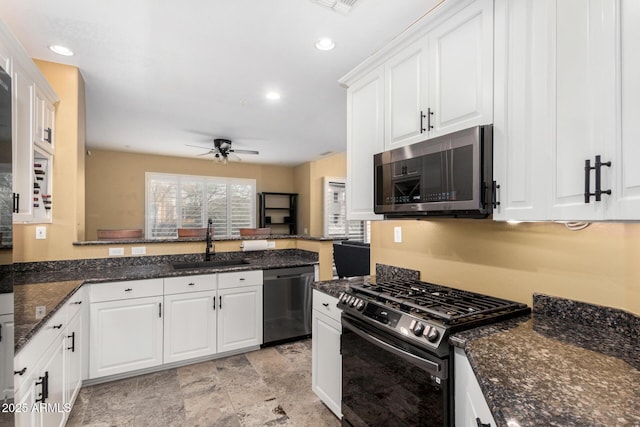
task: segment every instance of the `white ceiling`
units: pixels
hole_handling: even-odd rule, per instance
[[[293,165],[319,158],[322,153],[344,151],[346,147],[346,90],[338,85],[337,80],[431,9],[440,0],[362,0],[345,16],[307,0],[0,0],[0,15],[32,57],[78,66],[85,80],[87,112],[87,148],[138,152],[195,158],[206,150],[185,146],[189,144],[213,147],[213,137],[234,140],[233,148],[260,150],[260,155],[240,155],[245,162]],[[314,48],[316,39],[330,36],[337,45],[333,51],[323,52]],[[53,44],[65,45],[76,53],[71,57],[58,56],[47,48]],[[268,90],[277,90],[283,97],[278,101],[268,101],[264,96]]]

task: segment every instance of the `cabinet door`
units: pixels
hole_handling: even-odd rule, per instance
[[[420,141],[426,139],[428,134],[426,117],[423,121],[422,112],[426,113],[427,51],[426,38],[421,38],[395,55],[392,59],[385,63],[385,79],[386,83],[385,106],[385,134],[384,149],[388,150]]]
[[[312,389],[337,417],[341,417],[342,370],[340,348],[341,326],[339,322],[316,310],[313,310],[312,327]]]
[[[215,354],[216,350],[216,291],[205,291],[180,294],[168,295],[164,297],[165,311],[164,334],[164,363],[168,363]]]
[[[0,400],[5,401],[13,398],[13,379],[14,339],[14,319],[12,314],[0,315]]]
[[[79,311],[70,321],[65,331],[64,338],[65,343],[64,347],[65,369],[65,403],[72,404],[76,398],[82,383],[83,341],[86,335],[83,330],[83,312]]]
[[[261,345],[263,337],[262,332],[263,327],[262,286],[252,286],[250,287],[223,289],[218,291],[218,331],[217,348],[219,353]]]
[[[605,0],[564,0],[555,2],[555,44],[552,49],[555,53],[555,66],[551,66],[555,73],[555,139],[552,143],[552,174],[550,220],[596,220],[605,219],[607,211],[611,204],[611,197],[603,194],[601,202],[585,203],[585,160],[590,159],[593,166],[595,155],[602,155],[602,161],[612,161],[615,150],[616,120],[616,2]],[[602,190],[612,189],[612,168],[602,167]],[[595,173],[591,172],[590,177],[592,193],[595,188]]]
[[[380,67],[362,78],[348,89],[347,96],[347,220],[376,220],[383,219],[382,215],[373,214],[374,200],[374,186],[373,155],[384,150],[383,117],[384,95],[384,77],[383,68]]]
[[[621,69],[621,140],[617,150],[616,163],[613,167],[616,172],[613,190],[617,200],[615,212],[616,219],[625,220],[640,220],[640,169],[637,164],[640,157],[640,128],[635,121],[640,115],[640,60],[638,53],[640,49],[640,2],[633,0],[622,0],[620,13],[621,19],[620,35]]]
[[[47,152],[53,154],[54,148],[54,126],[55,108],[52,103],[48,100],[40,90],[36,86],[35,97],[35,112],[34,135],[34,143]]]
[[[39,414],[41,420],[40,425],[45,427],[64,426],[67,413],[63,410],[65,386],[64,381],[64,350],[65,340],[60,337],[54,344],[50,351],[44,358],[45,362],[40,371],[42,376],[46,375],[48,379],[47,386],[48,395],[44,402],[48,407],[44,410]]]
[[[455,425],[461,427],[478,427],[480,423],[492,426],[497,426],[472,369],[463,350],[456,348],[454,357],[455,377],[455,382],[454,386],[455,394]]]
[[[494,179],[500,187],[496,197],[500,203],[493,211],[493,220],[547,220],[548,190],[551,186],[548,147],[545,142],[551,140],[553,118],[548,107],[552,89],[548,71],[551,57],[548,48],[552,26],[547,16],[554,3],[550,0],[495,0],[495,98],[493,139],[494,147]]]
[[[162,364],[163,339],[162,296],[95,303],[91,303],[90,314],[91,329],[90,336],[90,378],[94,378],[156,366]]]
[[[40,385],[36,386],[37,377],[35,374],[27,378],[21,387],[16,391],[15,398],[16,407],[20,409],[16,412],[14,417],[15,427],[33,427],[39,425],[40,421],[40,414],[31,410],[37,397],[37,393],[41,390]]]
[[[19,198],[17,211],[13,215],[14,222],[31,221],[33,213],[33,173],[34,153],[32,147],[32,140],[33,126],[32,115],[34,99],[35,86],[33,82],[16,62],[14,65],[13,82],[14,117],[13,122],[13,191]]]
[[[428,103],[433,113],[429,120],[434,127],[428,136],[436,136],[478,125],[492,123],[493,113],[493,0],[477,0],[452,16],[429,33],[429,78]]]

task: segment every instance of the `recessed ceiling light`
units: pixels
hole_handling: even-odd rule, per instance
[[[320,50],[324,51],[328,51],[333,49],[335,47],[335,43],[329,38],[321,38],[316,42],[315,47]]]
[[[282,97],[281,96],[278,92],[274,92],[272,91],[265,94],[266,98],[270,100],[278,100]]]
[[[66,56],[70,56],[74,55],[74,52],[70,49],[64,46],[58,45],[52,45],[48,48],[54,52],[61,55]]]

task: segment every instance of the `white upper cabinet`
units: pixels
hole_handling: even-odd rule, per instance
[[[384,65],[386,86],[385,105],[385,149],[391,149],[417,142],[425,139],[427,130],[426,126],[427,84],[427,47],[426,38],[422,38],[403,49]]]
[[[35,97],[34,143],[48,153],[53,154],[54,148],[54,134],[55,112],[55,108],[53,104],[39,88],[36,88]]]
[[[500,204],[494,214],[496,220],[572,220],[589,221],[640,220],[640,170],[635,166],[640,156],[639,132],[632,122],[640,113],[640,85],[637,78],[640,72],[640,64],[637,53],[640,46],[640,31],[636,24],[640,19],[640,7],[631,0],[534,0],[496,0],[496,32],[494,154],[494,177],[500,187],[498,199]]]
[[[621,102],[621,123],[620,142],[617,146],[615,155],[618,160],[613,177],[616,202],[616,218],[623,220],[640,220],[640,168],[637,163],[640,158],[640,128],[636,122],[640,114],[640,24],[640,2],[633,0],[621,0],[620,38],[621,66],[620,86]]]
[[[340,83],[347,88],[347,216],[349,220],[380,220],[384,216],[374,214],[374,188],[373,155],[383,151],[401,147],[447,133],[479,125],[492,123],[493,113],[493,0],[461,0],[441,3],[388,44],[341,79]]]
[[[347,96],[347,187],[347,219],[352,220],[371,220],[382,219],[382,215],[375,215],[373,211],[374,203],[373,172],[373,155],[384,150],[383,138],[384,79],[383,68],[379,67],[360,79],[348,89]]]
[[[425,120],[429,138],[478,125],[491,124],[493,117],[493,0],[477,0],[453,15],[428,33],[429,53],[429,86],[428,93],[429,97]],[[429,124],[434,128],[428,129]]]

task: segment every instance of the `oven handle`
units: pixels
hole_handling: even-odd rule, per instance
[[[402,350],[378,338],[367,333],[349,321],[343,318],[342,321],[342,325],[366,340],[373,344],[383,348],[391,353],[408,361],[430,372],[441,373],[442,369],[440,364],[422,358]]]

